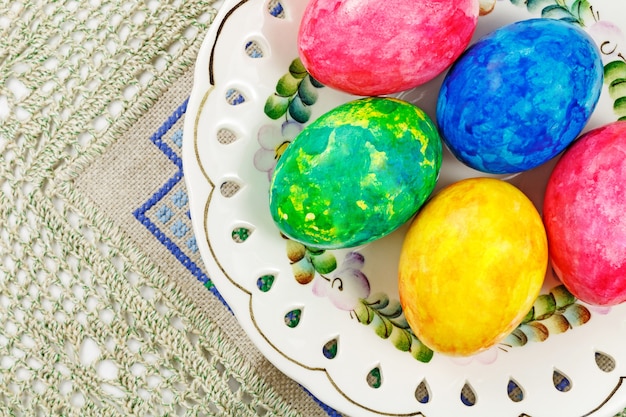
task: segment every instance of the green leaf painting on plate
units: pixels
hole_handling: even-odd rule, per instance
[[[408,352],[416,359],[422,362],[429,362],[434,355],[434,352],[420,341],[415,335],[409,326],[405,318],[399,301],[390,299],[385,293],[377,293],[365,299],[361,299],[358,305],[351,313],[360,323],[371,326],[376,334],[383,339],[387,339],[398,349],[402,351]]]
[[[264,111],[267,116],[275,120],[284,116],[290,117],[297,122],[302,123],[306,123],[311,117],[311,106],[316,103],[319,95],[318,90],[324,86],[309,75],[298,57],[291,62],[289,67],[289,71],[280,77],[276,84],[275,93],[269,96],[265,102]]]
[[[548,293],[539,295],[532,307],[522,322],[501,344],[512,347],[523,346],[530,341],[539,342],[545,341],[552,334],[563,333],[575,327],[587,323],[591,317],[591,313],[588,308],[577,302],[578,300],[562,285],[558,285]]]
[[[586,23],[596,19],[593,8],[589,1],[585,0],[511,0],[511,3],[518,6],[525,6],[531,13],[540,13],[542,18],[548,18],[559,19],[585,26]]]
[[[608,87],[608,91],[611,98],[614,102],[613,109],[619,120],[626,120],[626,62],[620,60],[616,60],[605,65],[604,71],[605,83]]]

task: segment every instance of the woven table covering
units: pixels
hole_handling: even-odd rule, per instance
[[[192,229],[181,156],[183,126],[196,55],[220,4],[209,1],[130,1],[83,0],[0,2],[0,321],[0,416],[340,416],[338,412],[320,402],[302,387],[281,373],[252,345],[205,272]]]

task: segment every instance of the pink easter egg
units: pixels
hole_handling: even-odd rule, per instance
[[[428,82],[441,73],[455,61],[468,45],[475,30],[479,13],[479,0],[474,0],[311,0],[304,11],[298,35],[298,50],[304,66],[314,78],[326,85],[348,93],[365,96],[384,95],[406,90]]]
[[[544,199],[543,215],[549,243],[549,253],[555,272],[572,294],[590,304],[609,306],[626,301],[626,122],[614,122],[586,133],[566,151],[556,165],[549,179]]]

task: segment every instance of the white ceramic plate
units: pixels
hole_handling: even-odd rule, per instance
[[[316,100],[309,107],[308,121],[296,122],[289,112],[276,121],[265,115],[264,104],[297,55],[296,34],[306,0],[226,0],[199,53],[185,124],[183,157],[194,228],[209,275],[251,339],[271,362],[330,406],[350,416],[564,416],[613,415],[626,405],[626,391],[621,384],[626,372],[626,305],[605,309],[592,308],[574,300],[554,306],[549,303],[560,288],[552,276],[547,276],[540,304],[548,307],[544,318],[538,317],[517,330],[516,337],[474,358],[454,359],[426,351],[412,337],[398,308],[396,265],[405,228],[357,250],[344,250],[315,253],[281,237],[267,210],[268,174],[280,143],[293,138],[299,129],[328,110],[354,97],[324,87],[315,89]],[[576,17],[600,44],[605,64],[621,61],[610,74],[626,74],[626,4],[612,0],[546,0],[531,2],[498,1],[493,12],[480,18],[475,38],[507,23],[551,13],[555,17]],[[524,191],[540,209],[544,187],[553,162],[530,172],[506,178]],[[620,106],[614,107],[620,89],[610,89],[607,78],[600,102],[586,130],[618,119]],[[426,86],[398,95],[422,107],[433,117],[441,77]],[[461,165],[447,154],[444,159],[438,188],[464,177],[482,175]],[[296,269],[313,281],[299,284],[293,275]],[[334,257],[338,267],[329,268]]]

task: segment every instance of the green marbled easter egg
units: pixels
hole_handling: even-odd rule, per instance
[[[424,203],[435,187],[442,159],[442,145],[436,126],[425,112],[412,104],[392,98],[371,97],[352,101],[336,107],[307,126],[288,147],[278,161],[271,180],[269,198],[272,218],[282,233],[292,239],[314,247],[332,249],[352,247],[373,241],[390,233],[410,219]]]

